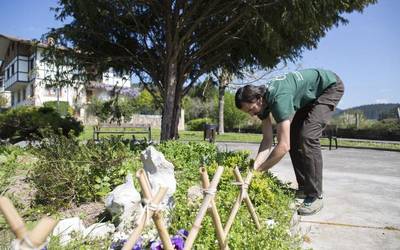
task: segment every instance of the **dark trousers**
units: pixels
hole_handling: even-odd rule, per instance
[[[303,189],[305,194],[310,197],[322,197],[322,174],[323,164],[319,137],[320,138],[324,129],[328,123],[332,116],[333,111],[343,95],[344,91],[344,86],[341,80],[337,76],[337,82],[326,89],[318,99],[312,103],[298,110],[295,114],[291,122],[290,137],[291,147],[290,154],[299,189]]]

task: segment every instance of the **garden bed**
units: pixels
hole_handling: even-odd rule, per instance
[[[16,204],[25,221],[35,221],[47,213],[59,218],[63,218],[76,215],[91,222],[98,220],[107,220],[106,216],[101,217],[101,206],[104,196],[116,186],[122,183],[127,172],[134,173],[143,166],[139,159],[139,153],[146,145],[139,145],[130,149],[118,139],[83,144],[75,139],[68,139],[61,137],[54,137],[41,144],[38,148],[24,150],[3,146],[0,150],[0,157],[2,164],[0,171],[0,182],[6,184],[8,179],[16,176],[35,191],[34,197],[31,201],[21,200],[11,194],[7,194]],[[218,187],[216,202],[223,225],[227,219],[240,189],[232,183],[234,177],[232,171],[235,166],[239,166],[242,173],[247,173],[249,164],[248,152],[219,152],[214,144],[170,141],[156,146],[175,167],[175,175],[177,182],[177,190],[174,195],[175,205],[171,212],[170,235],[174,235],[179,230],[190,230],[202,200],[189,202],[188,191],[193,186],[200,185],[199,166],[206,166],[211,180],[218,165],[223,165],[225,169]],[[256,173],[249,189],[249,194],[262,224],[262,229],[258,232],[245,206],[240,209],[228,237],[230,249],[295,249],[300,247],[299,239],[290,235],[290,222],[293,212],[289,207],[293,200],[293,195],[287,187],[270,175]],[[210,217],[206,216],[194,245],[195,249],[217,249],[215,230]],[[82,249],[110,249],[111,240],[89,241],[80,238],[66,246],[60,247],[56,237],[52,239],[47,249],[74,249],[78,246]],[[6,247],[10,239],[9,230],[3,219],[0,219],[0,248]],[[34,161],[20,161],[20,156],[31,157]],[[20,177],[22,173],[26,174],[27,179]],[[267,226],[267,222],[274,221],[273,225]],[[93,206],[98,213],[93,214]],[[9,182],[7,187],[14,188]],[[149,249],[150,243],[143,249]],[[134,187],[139,188],[137,181]]]

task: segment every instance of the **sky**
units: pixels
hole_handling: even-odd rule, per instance
[[[295,69],[297,64],[304,68],[320,68],[332,70],[340,76],[345,85],[345,94],[338,106],[343,109],[367,104],[384,103],[400,103],[400,17],[399,13],[400,7],[400,0],[378,0],[377,4],[368,6],[362,13],[354,12],[345,16],[350,22],[346,25],[341,25],[328,31],[325,37],[321,38],[317,49],[304,51],[302,58],[294,64],[289,64],[287,70]],[[56,7],[57,0],[0,0],[0,34],[9,35],[27,39],[38,39],[52,27],[58,27],[63,24],[54,19],[54,12],[50,11],[50,7]]]

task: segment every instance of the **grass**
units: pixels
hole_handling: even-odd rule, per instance
[[[338,143],[339,147],[361,148],[400,151],[400,143],[386,143],[370,141],[361,141],[348,139],[344,139],[338,138]],[[229,133],[231,132],[217,135],[216,140],[218,142],[233,142],[256,143],[260,143],[262,136],[261,134],[245,133]],[[203,131],[180,131],[180,136],[179,141],[203,141]],[[85,140],[93,138],[93,126],[86,126],[83,133],[79,137],[81,140]],[[158,141],[160,137],[160,129],[152,129],[152,139]],[[321,138],[321,146],[329,146],[329,140],[326,138]],[[130,136],[125,136],[128,138]]]

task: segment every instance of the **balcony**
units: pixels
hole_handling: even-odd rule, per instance
[[[27,86],[29,82],[29,70],[28,66],[29,58],[25,56],[17,56],[5,67],[4,84],[4,89],[9,91],[17,89],[21,86]]]

